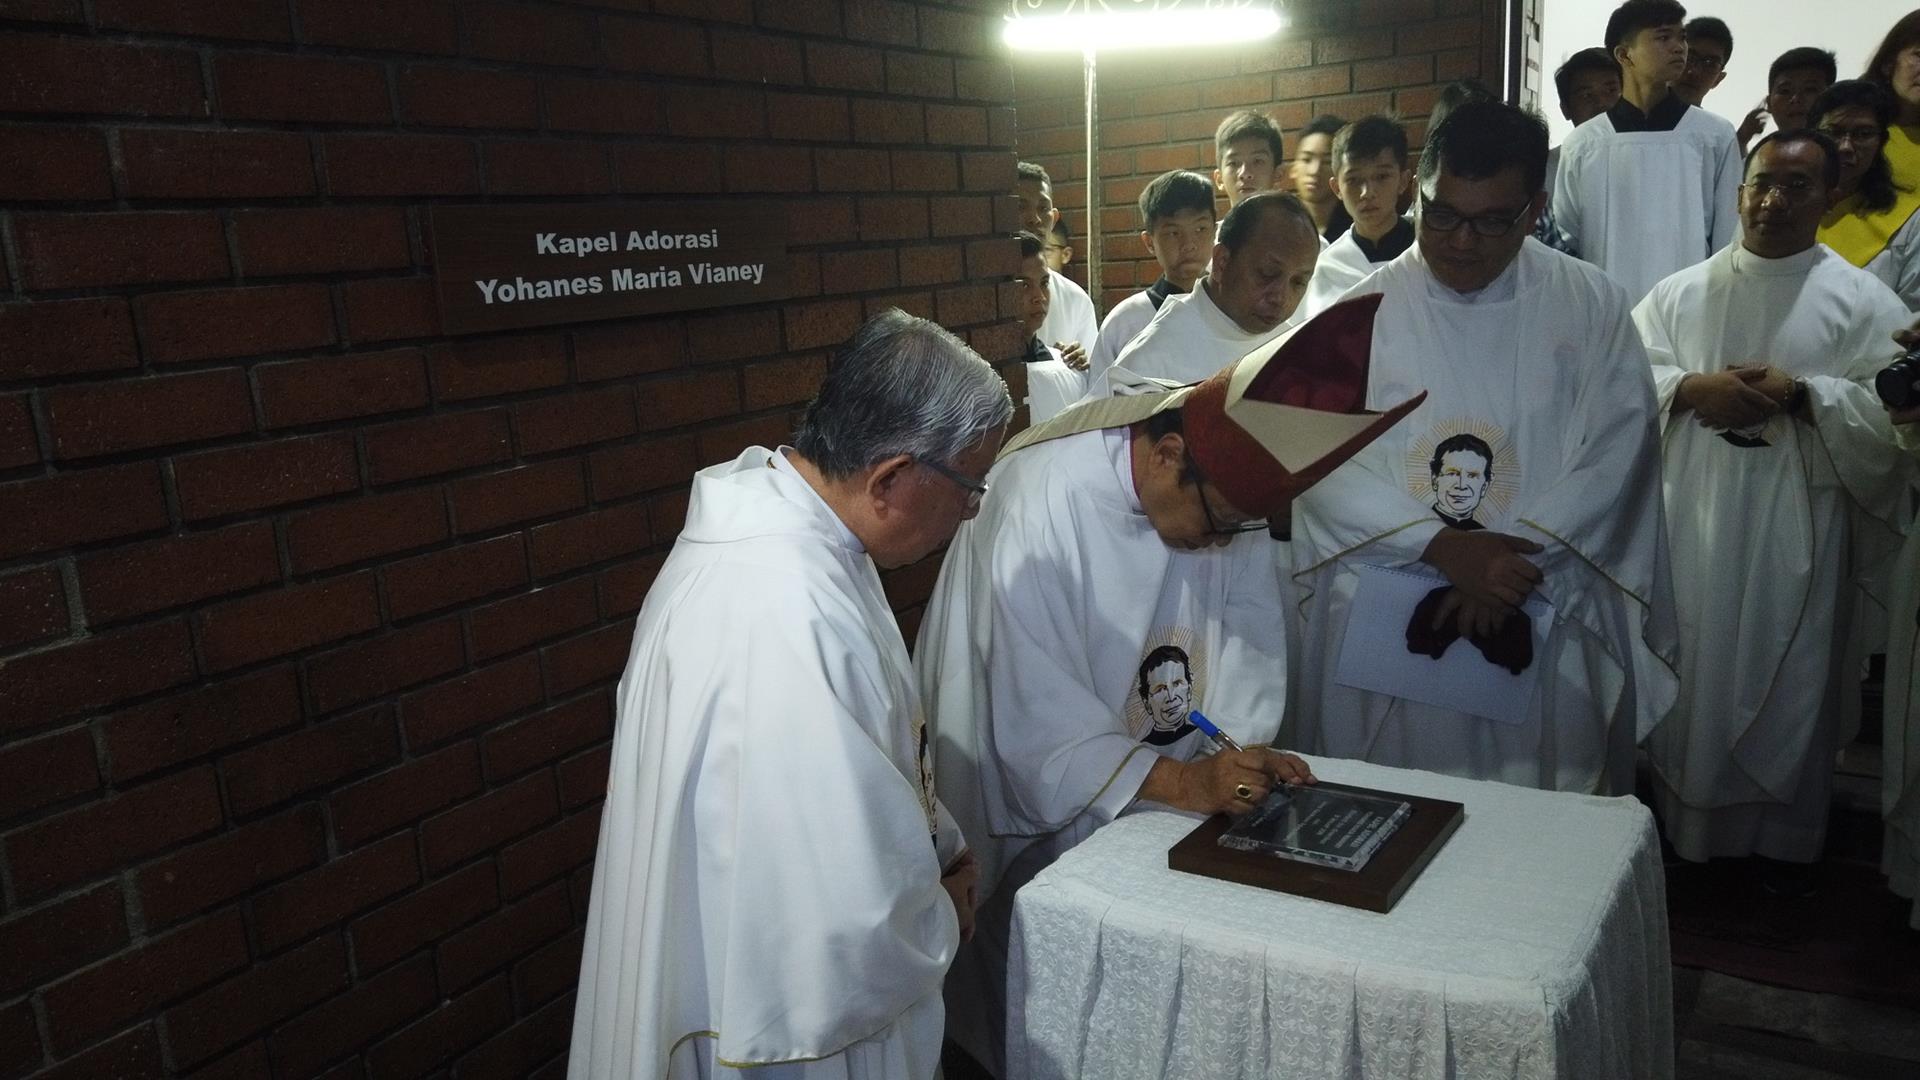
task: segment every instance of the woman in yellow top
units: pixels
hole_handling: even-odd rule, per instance
[[[1838,82],[1816,98],[1807,116],[1811,125],[1834,140],[1839,148],[1839,177],[1835,203],[1823,219],[1818,238],[1856,266],[1868,270],[1894,290],[1910,309],[1920,309],[1920,190],[1896,185],[1885,149],[1891,123],[1898,107],[1893,97],[1880,86],[1864,79]]]
[[[1908,189],[1920,189],[1920,8],[1899,19],[1885,37],[1862,74],[1863,79],[1877,83],[1891,93],[1896,103],[1896,112],[1889,132],[1885,149],[1895,184]]]

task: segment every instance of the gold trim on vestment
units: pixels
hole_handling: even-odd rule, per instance
[[[1517,523],[1533,528],[1559,542],[1616,589],[1630,597],[1650,614],[1653,609],[1650,601],[1624,585],[1596,563],[1586,557],[1580,549],[1549,529],[1530,519],[1518,518]],[[1675,662],[1654,649],[1648,649],[1677,680],[1679,675]],[[1630,673],[1631,667],[1631,657],[1622,658]],[[1645,630],[1641,628],[1640,637],[1643,643],[1647,640]],[[1676,639],[1673,647],[1679,647]]]
[[[1160,412],[1181,407],[1193,387],[1173,387],[1170,383],[1166,391],[1084,400],[1046,421],[1028,428],[1017,435],[1002,448],[995,461],[1003,460],[1016,451],[1044,442],[1101,429],[1130,426]]]
[[[716,1052],[715,1063],[731,1069],[746,1069],[782,1065],[813,1063],[843,1054],[854,1045],[874,1039],[899,1023],[910,1012],[928,999],[923,998],[910,1004],[872,1033],[853,1039],[836,1050],[817,1056],[755,1062],[740,1062],[722,1058]],[[672,1057],[684,1043],[691,1039],[703,1037],[717,1039],[721,1036],[715,1030],[700,1030],[687,1033],[674,1042],[667,1056],[667,1067],[663,1072],[664,1080],[671,1080]]]

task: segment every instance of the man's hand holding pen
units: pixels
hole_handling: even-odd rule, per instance
[[[1193,710],[1188,719],[1214,741],[1220,752],[1185,763],[1166,757],[1156,762],[1141,786],[1139,797],[1183,809],[1204,813],[1222,812],[1235,815],[1247,813],[1264,801],[1276,782],[1287,785],[1317,782],[1306,762],[1295,755],[1263,746],[1244,748],[1206,719],[1201,713]]]

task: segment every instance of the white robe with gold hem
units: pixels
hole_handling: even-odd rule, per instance
[[[937,1067],[945,1017],[940,985],[958,946],[958,924],[940,873],[964,848],[959,830],[933,797],[923,723],[908,655],[870,557],[806,481],[772,451],[751,447],[735,461],[703,470],[695,479],[685,528],[643,604],[620,688],[611,769],[597,852],[569,1067],[574,1080],[746,1076],[762,1080],[926,1080]]]
[[[1631,790],[1633,746],[1663,716],[1674,698],[1673,611],[1661,514],[1656,418],[1646,361],[1621,289],[1590,266],[1529,239],[1501,278],[1471,297],[1455,293],[1432,278],[1416,246],[1369,277],[1352,295],[1384,294],[1374,325],[1368,406],[1377,410],[1427,390],[1427,400],[1404,420],[1294,502],[1292,552],[1303,617],[1296,714],[1302,751],[1542,788],[1605,793]],[[1430,484],[1430,459],[1440,441],[1460,433],[1482,438],[1494,451],[1490,477],[1472,517],[1481,526],[1535,540],[1546,550],[1529,558],[1545,573],[1537,594],[1555,609],[1524,723],[1508,724],[1422,702],[1344,685],[1334,677],[1364,565],[1420,569],[1422,552],[1442,526]],[[1375,645],[1398,654],[1403,640]]]
[[[1053,859],[1132,806],[1145,775],[1162,755],[1183,761],[1208,750],[1207,740],[1184,721],[1186,709],[1198,708],[1247,746],[1271,741],[1279,730],[1286,694],[1285,636],[1268,536],[1245,534],[1224,547],[1180,552],[1163,543],[1142,510],[1133,485],[1127,428],[1090,430],[1022,448],[1004,457],[988,477],[993,489],[977,518],[963,525],[950,548],[921,629],[914,659],[933,730],[938,786],[980,856],[982,907],[977,936],[956,964],[949,991],[952,1036],[990,1066],[998,1055],[1008,925],[1013,893]],[[1184,656],[1188,685],[1143,694],[1143,662],[1165,646]]]
[[[1676,707],[1647,744],[1655,773],[1655,797],[1670,843],[1691,860],[1754,854],[1803,863],[1817,858],[1823,845],[1845,697],[1859,692],[1859,679],[1846,670],[1844,640],[1852,624],[1856,579],[1892,553],[1911,513],[1910,473],[1870,382],[1897,350],[1889,336],[1912,320],[1897,295],[1823,245],[1780,259],[1762,259],[1737,244],[1657,285],[1635,310],[1661,404],[1666,500],[1681,637],[1681,688]],[[1781,415],[1734,437],[1767,445],[1735,445],[1691,414],[1672,415],[1672,397],[1685,375],[1766,362],[1803,381],[1809,391],[1805,420]]]

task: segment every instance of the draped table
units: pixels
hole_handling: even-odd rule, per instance
[[[1009,1078],[1125,1078],[1672,1077],[1674,1066],[1670,960],[1661,859],[1651,814],[1637,801],[1541,791],[1341,760],[1308,758],[1321,779],[1461,802],[1465,821],[1389,914],[1380,914],[1170,870],[1165,852],[1198,824],[1194,816],[1155,810],[1122,816],[1039,874],[1015,898],[1009,966]]]

